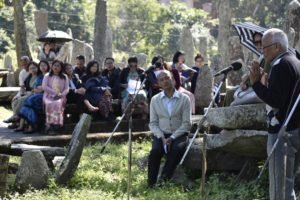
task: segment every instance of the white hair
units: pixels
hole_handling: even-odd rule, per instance
[[[163,69],[165,70],[160,70],[157,74],[157,76],[156,74],[157,79],[164,74],[165,74],[171,78],[172,80],[172,73],[170,71]]]
[[[279,43],[283,49],[283,50],[287,50],[288,48],[288,38],[286,34],[281,30],[276,28],[271,28],[264,32],[263,37],[263,38],[267,36],[269,36],[271,39],[272,43]]]

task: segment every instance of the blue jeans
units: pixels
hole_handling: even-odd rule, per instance
[[[270,200],[282,200],[285,192],[285,200],[296,200],[296,194],[295,196],[294,186],[295,174],[297,170],[300,158],[300,128],[292,131],[288,132],[288,136],[290,143],[285,146],[285,140],[281,139],[279,142],[270,159],[269,166],[269,190]],[[268,134],[267,150],[269,154],[279,134]],[[285,174],[284,169],[284,158],[287,154],[286,165],[286,173],[285,188],[284,192],[284,178]]]

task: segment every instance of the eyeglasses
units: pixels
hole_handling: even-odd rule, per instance
[[[113,64],[113,62],[107,62],[104,64],[108,65]]]
[[[265,50],[265,49],[270,47],[274,45],[277,45],[277,43],[273,43],[269,45],[261,48],[263,49],[261,50]]]

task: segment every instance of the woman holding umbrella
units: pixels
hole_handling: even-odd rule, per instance
[[[39,60],[43,60],[51,63],[51,62],[55,60],[56,56],[55,52],[51,50],[50,44],[48,42],[44,43],[44,45],[42,51],[40,51],[38,58]]]

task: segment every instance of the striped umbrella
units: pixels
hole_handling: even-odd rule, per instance
[[[258,32],[264,34],[262,33],[268,29],[249,22],[244,22],[242,23],[237,23],[232,25],[236,30],[240,38],[240,42],[247,48],[258,56],[262,55],[261,54],[261,52],[257,49],[252,41],[253,41],[253,39],[252,37],[255,32]]]
[[[262,54],[255,46],[253,42],[253,37],[252,37],[254,33],[258,32],[263,34],[268,28],[265,28],[254,24],[250,22],[243,22],[241,23],[237,23],[232,25],[236,30],[240,38],[240,42],[251,51],[257,55],[258,56],[260,56]],[[290,47],[288,48],[289,52],[290,52],[296,55],[298,59],[300,59],[300,55],[298,51],[297,51],[293,48]]]

